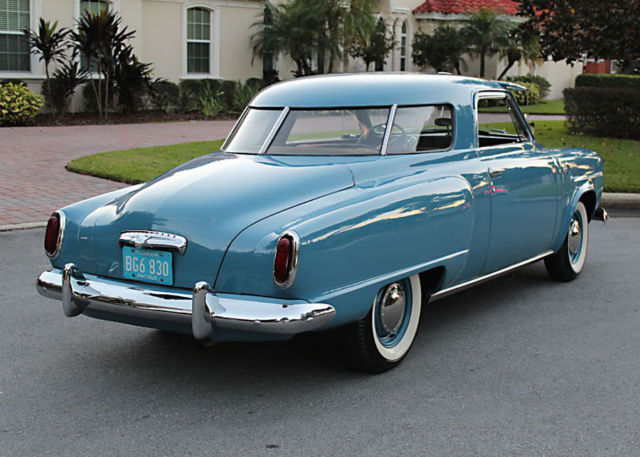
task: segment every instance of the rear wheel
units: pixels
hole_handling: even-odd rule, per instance
[[[544,259],[546,268],[552,279],[559,281],[570,281],[576,278],[584,268],[587,253],[588,243],[588,218],[585,206],[582,202],[579,202],[576,207],[572,216],[567,235],[562,246],[558,251]]]
[[[386,371],[398,365],[407,354],[414,340],[420,318],[422,299],[419,275],[414,276],[392,283],[382,288],[375,297],[370,311],[364,318],[351,325],[348,330],[352,352],[353,361],[358,368],[371,372],[378,373]]]

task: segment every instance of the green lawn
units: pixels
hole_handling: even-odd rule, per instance
[[[218,150],[224,140],[209,142],[200,142],[99,153],[74,160],[66,167],[72,171],[130,183],[137,183],[147,181],[168,170],[195,157]],[[583,147],[599,152],[605,160],[605,190],[612,192],[640,192],[640,141],[576,135],[570,135],[562,121],[536,121],[535,126],[536,140],[548,147],[566,147],[570,146]]]
[[[67,165],[67,169],[74,172],[96,176],[122,182],[134,184],[147,181],[187,161],[199,156],[219,150],[224,140],[186,143],[181,144],[105,152],[86,156],[75,159]]]
[[[564,103],[562,99],[557,100],[543,100],[537,104],[528,106],[522,105],[520,107],[523,113],[538,114],[561,115],[565,114],[564,109]],[[482,112],[504,112],[504,107],[487,107],[480,110]]]

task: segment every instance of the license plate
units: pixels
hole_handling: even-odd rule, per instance
[[[152,283],[167,285],[173,285],[172,253],[169,252],[135,248],[133,247],[123,247],[122,251],[123,255],[123,273],[125,278]]]

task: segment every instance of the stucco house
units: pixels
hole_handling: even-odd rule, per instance
[[[40,17],[52,21],[57,20],[60,26],[72,28],[83,10],[96,11],[107,6],[118,12],[127,26],[136,32],[133,44],[137,55],[142,61],[153,63],[154,76],[176,82],[194,78],[217,78],[229,80],[243,80],[262,77],[264,63],[258,58],[253,60],[249,44],[251,25],[259,19],[264,7],[264,0],[0,0],[0,80],[17,79],[27,82],[33,90],[38,91],[44,78],[44,68],[36,56],[31,55],[22,37],[22,30],[28,27],[35,28]],[[387,59],[383,69],[387,71],[421,71],[426,69],[415,68],[411,59],[411,44],[413,35],[420,30],[431,31],[440,23],[463,23],[469,14],[483,7],[499,10],[516,20],[517,2],[512,0],[376,0],[379,14],[396,28],[397,45]],[[582,71],[582,65],[569,66],[563,63],[545,62],[536,66],[516,65],[509,74],[537,73],[547,78],[553,83],[551,98],[560,98],[562,89],[573,84],[576,75]],[[283,56],[276,57],[274,64],[282,79],[290,78],[293,67]],[[363,71],[365,66],[357,60],[350,59],[340,64],[339,71]],[[488,76],[497,74],[504,64],[494,57],[488,63]],[[477,74],[477,62],[470,58],[467,73]]]

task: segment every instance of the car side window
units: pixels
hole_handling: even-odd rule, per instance
[[[406,107],[398,107],[394,120],[387,150],[387,154],[402,154],[441,151],[450,148],[453,142],[453,106],[444,105],[433,105]]]
[[[477,131],[479,147],[483,147],[529,141],[529,134],[521,119],[513,102],[510,98],[505,95],[500,95],[496,96],[482,96],[478,101],[477,111],[478,129]]]

